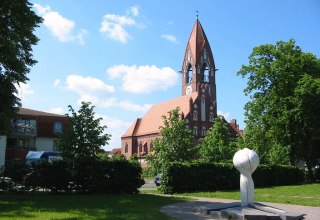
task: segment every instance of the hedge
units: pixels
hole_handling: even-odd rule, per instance
[[[168,194],[177,193],[205,191],[213,191],[222,190],[239,189],[240,179],[240,173],[234,168],[233,164],[213,163],[204,163],[196,161],[198,162],[186,163],[171,163],[162,175],[161,180],[160,191]],[[303,171],[295,167],[289,166],[271,165],[273,166],[260,165],[254,173],[253,178],[256,187],[262,187],[297,184],[304,182],[304,175]]]
[[[52,163],[44,162],[32,165],[32,172],[25,176],[24,183],[27,188],[36,189],[40,188],[49,190],[53,192],[65,192],[88,193],[135,193],[141,185],[141,166],[137,163],[125,160],[82,160],[71,164],[64,161],[55,161]]]

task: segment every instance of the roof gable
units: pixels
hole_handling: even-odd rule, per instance
[[[160,128],[163,124],[162,116],[167,114],[170,111],[178,107],[180,108],[180,113],[183,113],[186,117],[190,111],[190,104],[189,102],[191,98],[194,103],[199,94],[195,92],[188,95],[182,96],[154,105],[150,108],[142,119],[137,119],[130,127],[127,131],[122,137],[137,136],[151,134],[156,134],[160,132]]]
[[[20,107],[22,108],[19,108],[18,113],[20,115],[36,116],[40,116],[57,117],[67,117],[64,115],[62,115],[51,113],[35,110],[24,108]]]

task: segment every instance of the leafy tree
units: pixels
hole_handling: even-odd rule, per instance
[[[111,135],[103,133],[107,126],[101,126],[100,123],[103,118],[95,118],[94,107],[90,102],[83,102],[80,108],[77,113],[69,104],[69,111],[71,112],[71,116],[67,115],[70,121],[70,128],[62,134],[57,142],[57,148],[62,152],[62,157],[67,159],[71,161],[78,160],[97,159],[99,153],[104,151],[100,148],[107,144],[110,139]]]
[[[205,162],[224,162],[232,160],[234,154],[236,149],[235,144],[231,141],[230,137],[230,133],[228,128],[223,118],[217,117],[214,121],[213,125],[207,132],[206,136],[202,139],[200,139],[199,144],[199,149],[201,159]]]
[[[37,44],[39,40],[33,33],[36,27],[42,22],[42,18],[38,16],[31,10],[32,4],[27,0],[12,0],[8,1],[2,0],[0,6],[0,104],[0,133],[6,133],[10,124],[10,120],[15,117],[17,111],[16,107],[20,105],[20,99],[16,96],[17,91],[15,85],[20,83],[24,83],[28,80],[27,75],[30,71],[30,67],[36,63],[32,55],[32,46]]]
[[[316,158],[320,158],[320,116],[319,112],[320,104],[319,90],[320,86],[320,61],[315,55],[303,52],[299,47],[295,45],[295,41],[291,39],[287,42],[280,41],[273,45],[269,44],[256,47],[249,57],[249,65],[243,65],[238,74],[248,79],[247,86],[244,92],[252,98],[245,106],[246,123],[245,136],[242,143],[258,151],[262,162],[267,163],[287,163],[289,158],[290,163],[294,164],[297,160],[301,160],[305,161],[310,171],[312,166],[316,164]]]
[[[154,141],[153,151],[147,158],[148,164],[158,173],[163,172],[169,163],[174,162],[184,162],[192,160],[197,151],[197,148],[193,142],[194,136],[190,129],[185,127],[184,120],[181,120],[181,116],[179,107],[175,109],[168,112],[168,116],[162,116],[164,126],[161,126],[160,129],[161,138]]]

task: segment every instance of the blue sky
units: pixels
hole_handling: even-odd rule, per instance
[[[36,12],[44,18],[44,23],[35,31],[40,40],[33,50],[33,54],[38,63],[31,68],[28,83],[23,85],[19,89],[23,107],[62,114],[67,113],[67,106],[72,105],[76,110],[81,100],[90,101],[94,104],[97,115],[103,118],[103,123],[108,126],[107,133],[113,134],[109,145],[103,148],[107,150],[120,146],[120,137],[137,117],[142,117],[152,104],[162,102],[181,95],[181,77],[179,73],[186,45],[196,18],[195,11],[199,10],[199,19],[205,31],[213,52],[216,66],[219,70],[216,75],[218,112],[229,120],[236,118],[241,128],[245,128],[243,108],[248,99],[243,92],[247,81],[236,75],[242,64],[248,64],[248,57],[255,46],[269,43],[273,44],[280,40],[287,41],[292,37],[303,51],[313,53],[320,58],[320,0],[301,1],[293,0],[270,0],[266,1],[244,0],[200,0],[196,1],[186,0],[139,1],[83,0],[32,0]]]

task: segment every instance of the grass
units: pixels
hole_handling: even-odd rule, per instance
[[[62,195],[40,194],[24,194],[20,195],[8,194],[0,194],[0,219],[27,220],[33,219],[42,220],[54,219],[59,220],[80,220],[84,219],[92,220],[113,219],[111,220],[124,219],[134,220],[137,219],[173,219],[163,214],[159,211],[160,207],[169,204],[186,201],[186,199],[169,197],[164,197],[153,195],[140,194],[134,195]]]
[[[255,188],[255,201],[260,202],[265,202],[280,203],[310,206],[320,207],[320,183],[315,184],[307,184],[291,186],[283,186],[264,188]],[[175,195],[186,196],[200,197],[217,198],[232,199],[236,200],[240,200],[240,194],[239,190],[235,190],[231,191],[203,192],[179,194]]]
[[[219,192],[205,192],[182,194],[176,194],[176,197],[166,197],[148,194],[149,193],[154,193],[154,191],[146,191],[142,194],[130,195],[63,195],[41,194],[0,194],[0,219],[27,220],[35,219],[40,220],[46,220],[50,219],[61,220],[99,220],[106,219],[119,220],[126,219],[130,220],[141,219],[173,219],[161,213],[159,210],[164,205],[187,201],[187,198],[181,198],[181,196],[220,198],[240,200],[240,194],[238,189],[233,191]],[[320,207],[320,183],[316,184],[308,184],[293,186],[287,186],[264,188],[257,188],[255,191],[255,201],[294,204]]]

